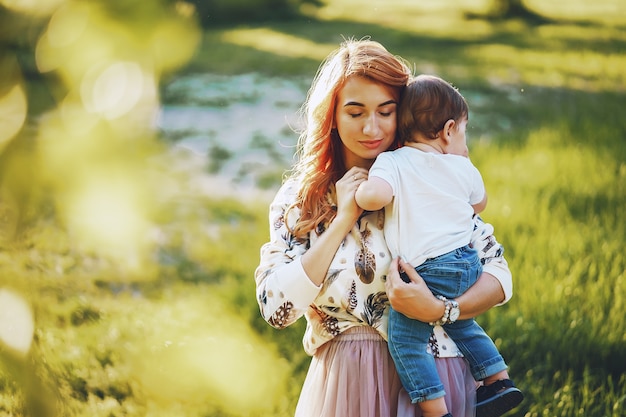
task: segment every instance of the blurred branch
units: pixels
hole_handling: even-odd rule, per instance
[[[22,407],[25,415],[36,417],[54,417],[58,416],[56,405],[55,395],[50,388],[42,384],[35,370],[32,365],[33,358],[28,357],[24,358],[1,346],[0,343],[0,367],[5,369],[8,375],[9,379],[15,382],[19,388],[18,396],[23,399]]]

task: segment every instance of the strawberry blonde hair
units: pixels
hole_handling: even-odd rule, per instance
[[[290,177],[299,179],[301,186],[297,199],[288,210],[298,206],[302,213],[295,225],[286,225],[296,238],[304,238],[310,231],[318,229],[332,220],[337,212],[334,203],[328,200],[327,196],[329,192],[334,190],[334,185],[345,173],[349,167],[345,167],[343,145],[336,129],[333,129],[338,94],[348,78],[355,76],[363,77],[387,87],[398,100],[412,73],[405,61],[389,52],[380,43],[366,39],[356,40],[350,39],[345,41],[322,62],[308,92],[307,97],[300,111],[305,119],[305,127],[299,137],[297,154],[298,160],[291,171]]]

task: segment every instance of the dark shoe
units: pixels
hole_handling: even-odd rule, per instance
[[[523,399],[523,395],[521,391],[515,387],[513,382],[509,379],[503,379],[495,382],[487,386],[482,386],[477,389],[476,417],[498,417],[516,407]]]

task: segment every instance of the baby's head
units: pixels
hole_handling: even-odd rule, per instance
[[[428,139],[436,139],[448,120],[454,120],[457,127],[461,122],[469,116],[469,107],[465,99],[455,87],[439,77],[430,75],[419,75],[410,80],[401,99],[398,112],[398,133],[401,143],[416,142],[416,136],[422,136]]]

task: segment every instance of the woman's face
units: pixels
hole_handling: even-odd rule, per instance
[[[395,139],[396,127],[396,116],[397,100],[394,96],[392,90],[384,85],[360,76],[351,76],[339,91],[335,113],[335,125],[344,147],[345,163],[348,169],[354,166],[369,168],[377,156],[391,146]]]

